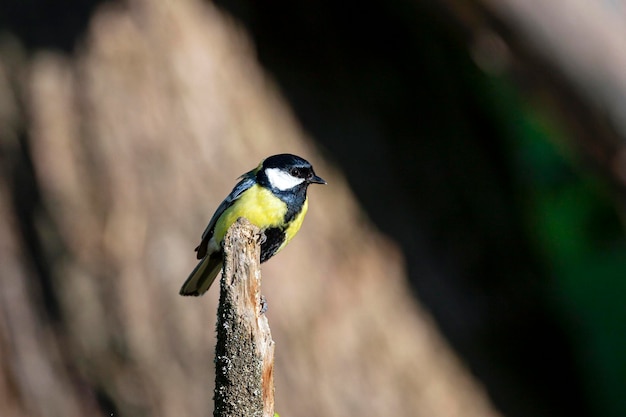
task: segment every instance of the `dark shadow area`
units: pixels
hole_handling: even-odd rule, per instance
[[[42,217],[48,220],[41,198],[41,193],[36,178],[26,135],[22,134],[19,141],[19,150],[12,157],[12,168],[9,174],[12,183],[11,188],[13,192],[13,204],[18,215],[18,222],[21,237],[30,256],[29,260],[34,272],[33,277],[37,277],[37,286],[41,291],[41,303],[36,303],[44,307],[43,314],[53,321],[58,321],[61,317],[59,302],[56,296],[49,260],[43,249],[44,245],[41,240]],[[46,221],[46,226],[52,226],[52,222]]]
[[[0,138],[0,173],[5,179],[11,190],[10,202],[16,215],[16,227],[28,257],[27,261],[33,273],[34,281],[27,284],[33,300],[38,300],[34,304],[42,307],[38,312],[43,317],[57,323],[61,318],[61,309],[54,290],[54,285],[48,256],[54,254],[46,254],[42,240],[42,230],[45,229],[45,235],[50,237],[58,235],[50,221],[42,202],[42,197],[33,162],[26,127],[23,123],[22,116],[13,121],[13,126],[5,126],[3,133],[14,137]],[[23,116],[24,112],[22,102],[15,93],[16,102],[20,108],[19,114]],[[56,244],[59,253],[63,251],[63,245]],[[17,86],[13,84],[13,91],[20,90]]]
[[[8,0],[0,2],[0,32],[9,32],[18,37],[23,46],[30,50],[46,48],[60,50],[68,53],[74,50],[77,41],[82,37],[88,26],[92,14],[97,6],[104,2],[100,0],[71,0],[67,1],[55,0],[47,1],[25,0]]]
[[[344,171],[358,198],[376,226],[401,244],[408,262],[411,284],[422,303],[432,312],[449,341],[485,385],[498,408],[507,416],[590,416],[566,336],[545,301],[549,279],[525,232],[520,204],[525,196],[512,171],[511,155],[495,103],[486,96],[490,81],[470,61],[463,32],[443,14],[415,2],[273,2],[219,1],[217,5],[241,20],[254,38],[260,61],[276,79],[303,125]]]

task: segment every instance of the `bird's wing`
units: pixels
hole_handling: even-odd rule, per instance
[[[197,253],[197,258],[199,259],[203,258],[206,254],[209,241],[213,235],[215,225],[220,217],[224,212],[227,209],[247,190],[255,184],[254,170],[242,175],[242,178],[235,186],[231,192],[222,202],[218,207],[212,217],[202,235],[202,240],[200,245],[195,249]]]

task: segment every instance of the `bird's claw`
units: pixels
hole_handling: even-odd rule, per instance
[[[267,241],[267,237],[264,232],[265,231],[260,231],[257,236],[257,242],[262,245],[263,244]]]

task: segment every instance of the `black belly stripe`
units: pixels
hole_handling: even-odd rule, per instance
[[[261,170],[257,175],[257,181],[260,186],[270,189],[274,195],[285,203],[287,207],[283,220],[283,224],[279,226],[267,228],[264,232],[266,239],[261,246],[260,262],[265,262],[273,256],[284,242],[286,238],[285,231],[294,219],[301,213],[306,197],[308,183],[304,182],[294,188],[287,190],[280,190],[272,187],[267,178],[265,171]]]
[[[274,255],[285,240],[285,231],[281,228],[267,228],[264,232],[266,238],[261,247],[260,259],[261,263],[265,262],[269,259]]]

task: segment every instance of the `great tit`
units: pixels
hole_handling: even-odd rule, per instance
[[[244,217],[259,228],[266,238],[261,242],[260,259],[261,263],[266,261],[281,250],[293,238],[300,228],[308,209],[307,189],[310,184],[326,184],[325,180],[316,175],[310,163],[302,158],[291,154],[280,154],[266,158],[254,169],[242,175],[240,180],[214,213],[202,236],[201,243],[195,250],[200,261],[182,286],[179,294],[198,296],[204,294],[209,288],[222,268],[223,258],[222,245],[224,236],[231,225],[240,217]]]

